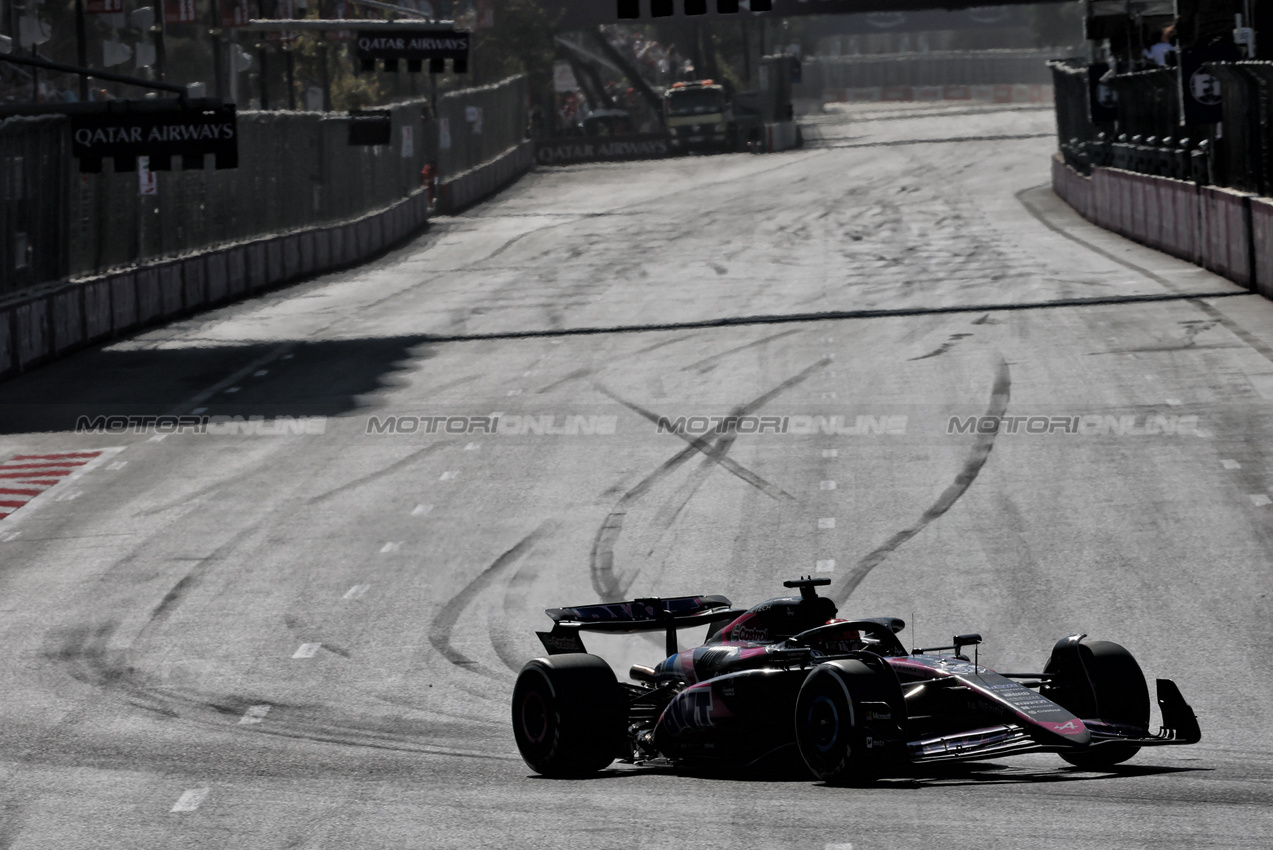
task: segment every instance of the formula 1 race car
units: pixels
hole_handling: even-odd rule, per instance
[[[770,757],[797,754],[813,776],[832,783],[860,783],[926,763],[976,760],[1049,750],[1075,766],[1102,769],[1128,760],[1143,746],[1196,743],[1202,738],[1196,716],[1172,680],[1156,680],[1163,728],[1150,734],[1148,689],[1139,665],[1125,648],[1078,634],[1060,639],[1041,673],[996,673],[963,653],[981,642],[979,634],[956,635],[951,645],[907,651],[897,636],[905,624],[898,618],[838,619],[835,604],[814,590],[830,580],[807,578],[783,583],[801,596],[772,599],[748,610],[733,609],[723,596],[656,598],[546,610],[554,629],[538,633],[549,655],[528,662],[518,676],[512,698],[513,733],[524,760],[536,772],[550,776],[592,775],[617,760],[633,763],[736,767],[769,763]],[[654,667],[632,666],[629,682],[620,683],[605,660],[585,652],[581,632],[632,633],[665,631],[668,657]],[[698,648],[677,651],[677,630],[707,625],[708,640]]]

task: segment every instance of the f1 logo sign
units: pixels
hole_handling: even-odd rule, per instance
[[[170,24],[191,23],[197,21],[197,12],[195,0],[164,0],[165,22]],[[114,0],[107,0],[107,2],[114,2]]]

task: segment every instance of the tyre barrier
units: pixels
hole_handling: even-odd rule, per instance
[[[426,224],[429,213],[427,192],[421,188],[397,203],[352,220],[223,246],[186,256],[141,264],[132,269],[46,285],[0,300],[0,381],[88,345],[119,337],[152,325],[286,285],[297,280],[364,262],[416,233]]]
[[[1086,219],[1103,228],[1205,268],[1273,299],[1273,199],[1261,198],[1239,191],[1094,165],[1090,178],[1076,172],[1058,153],[1052,161],[1052,180],[1054,192]]]
[[[535,147],[533,141],[527,140],[509,148],[498,156],[478,166],[440,181],[438,187],[437,210],[439,214],[454,214],[460,212],[492,195],[518,178],[533,167],[535,160]]]

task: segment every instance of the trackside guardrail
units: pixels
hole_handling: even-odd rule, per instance
[[[1204,267],[1266,297],[1273,298],[1273,199],[1221,187],[1200,186],[1192,182],[1095,166],[1088,177],[1068,165],[1059,153],[1052,160],[1052,179],[1054,191],[1087,220],[1133,240]]]
[[[202,169],[115,173],[109,161],[102,174],[80,175],[70,152],[67,116],[0,120],[0,297],[38,285],[125,268],[136,262],[172,257],[313,226],[349,220],[401,200],[421,186],[424,166],[443,180],[495,161],[526,138],[526,78],[519,75],[494,84],[440,96],[435,113],[424,100],[405,101],[385,108],[392,120],[388,145],[350,145],[350,115],[342,113],[249,111],[238,113],[239,163],[235,169]]]
[[[86,346],[274,288],[322,272],[363,262],[417,233],[427,220],[429,208],[427,191],[419,188],[403,200],[353,219],[222,246],[185,256],[143,263],[125,270],[37,287],[0,302],[0,379],[10,377]]]
[[[534,165],[533,143],[525,139],[525,78],[521,76],[475,90],[450,93],[440,100],[441,119],[424,111],[419,101],[394,106],[392,144],[358,149],[347,145],[347,118],[298,113],[250,113],[246,126],[266,135],[296,133],[290,143],[253,161],[246,141],[239,172],[173,172],[160,175],[159,190],[172,204],[132,217],[137,206],[156,203],[152,196],[138,195],[138,174],[101,174],[81,179],[57,147],[65,137],[64,118],[18,119],[0,124],[0,210],[1,262],[19,255],[30,274],[0,276],[0,379],[18,374],[74,350],[322,273],[363,262],[419,232],[427,224],[435,188],[437,212],[453,212],[477,202],[513,181]],[[188,222],[157,222],[147,237],[148,215],[198,208]],[[465,121],[464,134],[451,135],[445,157],[440,142],[456,115]],[[422,185],[422,164],[432,165],[437,185]],[[75,187],[62,195],[46,190],[60,180]],[[340,160],[348,161],[348,173],[338,174]],[[295,150],[294,162],[284,162],[287,149]],[[42,172],[52,183],[39,184]]]

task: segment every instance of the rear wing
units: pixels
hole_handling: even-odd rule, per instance
[[[617,634],[630,634],[665,630],[668,656],[677,653],[676,630],[698,626],[710,626],[735,619],[745,611],[731,607],[729,599],[717,595],[669,598],[644,598],[624,602],[546,609],[546,614],[555,622],[551,632],[536,632],[549,655],[587,652],[579,635],[583,630]]]

